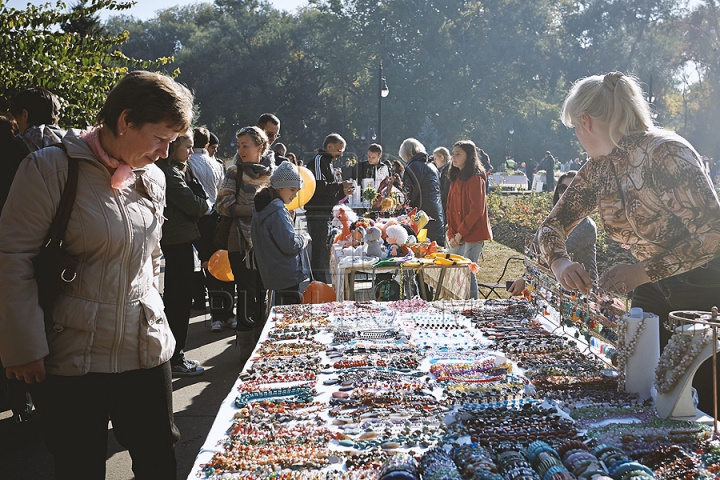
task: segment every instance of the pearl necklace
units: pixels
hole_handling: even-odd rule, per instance
[[[696,340],[697,335],[691,335],[680,333],[675,333],[667,344],[662,353],[655,371],[655,384],[658,391],[662,393],[667,393],[674,389],[677,383],[682,377],[705,346],[709,344],[712,339],[712,329],[708,329],[700,335],[699,340]]]
[[[633,356],[638,340],[646,326],[646,320],[644,317],[639,324],[635,334],[630,341],[626,344],[626,336],[628,328],[628,322],[622,317],[617,320],[618,341],[617,342],[617,360],[618,378],[617,387],[618,391],[625,391],[625,379],[627,361]]]

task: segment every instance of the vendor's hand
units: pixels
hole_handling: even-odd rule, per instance
[[[46,376],[44,362],[44,357],[40,359],[23,365],[6,367],[6,378],[19,380],[29,384],[36,382],[41,382],[45,380]]]
[[[608,270],[599,280],[599,284],[600,288],[620,294],[625,295],[638,286],[650,281],[650,279],[645,271],[644,266],[640,263],[634,264],[623,264],[617,265]]]
[[[512,284],[509,289],[508,287],[508,292],[513,296],[519,296],[523,294],[523,290],[525,289],[525,283],[524,279],[521,278],[512,283]]]
[[[303,232],[303,236],[307,239],[307,242],[310,243],[312,242],[312,238],[309,233],[305,232]]]
[[[454,238],[455,242],[457,245],[461,245],[462,243],[462,236],[460,233],[456,233]]]
[[[586,295],[589,293],[592,283],[588,273],[581,264],[572,261],[563,257],[557,259],[552,263],[551,268],[556,278],[565,289],[574,291],[577,290]]]
[[[355,189],[355,186],[354,182],[350,181],[344,181],[342,182],[343,188],[343,192],[344,190],[345,195],[352,195]]]

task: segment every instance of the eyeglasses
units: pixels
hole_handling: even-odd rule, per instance
[[[280,138],[281,135],[279,133],[265,132],[269,139],[270,138],[276,139]]]
[[[560,193],[563,193],[567,190],[568,186],[569,185],[563,184],[559,184],[557,187],[557,191]]]

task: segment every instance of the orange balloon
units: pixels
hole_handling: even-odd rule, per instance
[[[220,249],[216,251],[210,258],[208,262],[208,271],[217,279],[224,282],[231,282],[235,280],[229,260],[228,251]]]
[[[311,199],[315,192],[316,184],[313,174],[310,170],[303,166],[298,166],[298,170],[303,180],[303,187],[292,202],[285,205],[289,210],[293,210],[303,206]]]
[[[302,301],[303,304],[312,304],[334,302],[336,299],[336,292],[331,286],[323,282],[317,281],[312,281],[308,286],[303,294]]]

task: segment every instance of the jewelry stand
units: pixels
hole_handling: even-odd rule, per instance
[[[627,328],[624,338],[624,349],[618,349],[618,353],[622,352],[627,354],[625,365],[625,391],[631,393],[637,393],[641,399],[650,398],[653,385],[654,374],[660,356],[659,339],[659,316],[644,311],[640,308],[635,307],[622,317],[621,321],[625,322]]]
[[[719,435],[717,423],[718,415],[717,372],[718,331],[720,326],[717,307],[713,307],[712,312],[688,311],[677,311],[669,313],[669,320],[671,331],[685,335],[702,335],[710,331],[712,336],[710,341],[695,358],[672,390],[666,393],[658,393],[656,399],[656,407],[658,415],[663,419],[670,417],[688,419],[688,417],[695,419],[704,415],[695,408],[692,397],[692,382],[696,372],[701,364],[709,358],[713,357],[713,390],[714,394],[713,421],[714,436]]]

